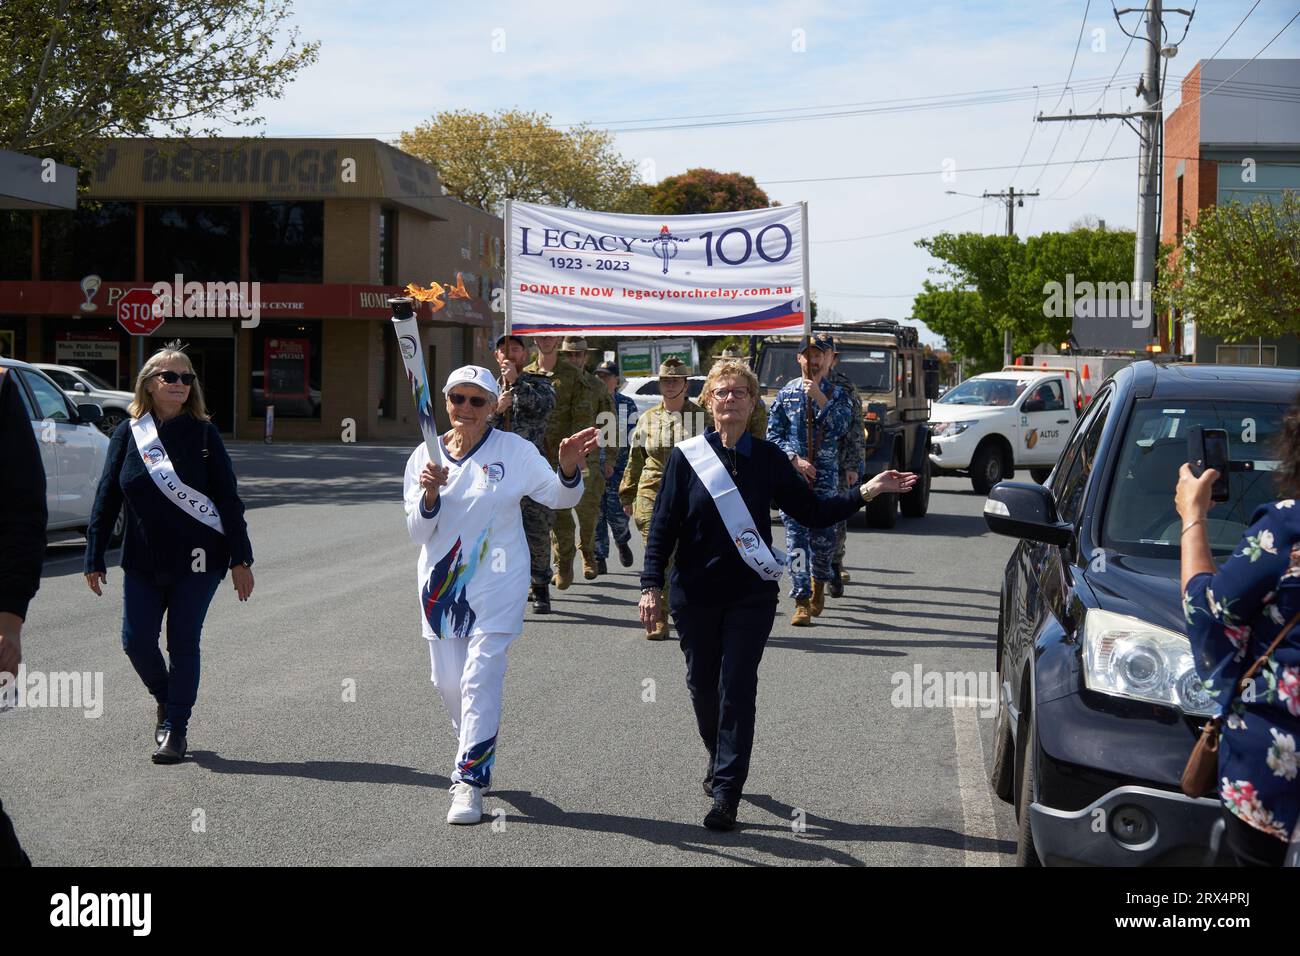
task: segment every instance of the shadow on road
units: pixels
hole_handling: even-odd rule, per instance
[[[264,762],[225,758],[211,751],[190,751],[190,755],[198,766],[215,773],[294,777],[333,782],[353,782],[418,786],[446,790],[450,787],[450,779],[443,776],[396,765],[351,761]]]
[[[735,831],[715,834],[699,825],[591,812],[570,812],[528,791],[497,791],[492,795],[516,808],[523,816],[512,818],[513,822],[633,837],[657,845],[713,856],[753,866],[767,865],[738,855],[728,849],[759,851],[783,861],[809,861],[861,867],[866,863],[841,849],[825,845],[825,841],[858,842],[862,843],[893,842],[1008,853],[1015,851],[1010,842],[968,838],[959,832],[933,827],[904,827],[851,824],[809,814],[804,817],[805,831],[796,835],[791,827],[797,810],[767,795],[746,795],[742,801],[779,819],[779,823],[746,821],[743,810]]]

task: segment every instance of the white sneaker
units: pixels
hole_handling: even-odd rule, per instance
[[[447,823],[452,824],[478,824],[482,818],[482,795],[479,789],[467,783],[458,781],[451,786],[452,801],[447,816]]]

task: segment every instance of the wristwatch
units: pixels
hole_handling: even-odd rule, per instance
[[[864,502],[870,502],[875,497],[874,493],[870,491],[869,484],[864,482],[859,487],[859,492]]]

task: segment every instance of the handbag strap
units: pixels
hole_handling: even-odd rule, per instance
[[[1243,676],[1239,680],[1235,686],[1233,695],[1226,704],[1230,705],[1235,698],[1238,691],[1243,690],[1250,683],[1254,676],[1276,649],[1282,641],[1300,620],[1300,612],[1297,612],[1279,632],[1262,656],[1257,659]]]

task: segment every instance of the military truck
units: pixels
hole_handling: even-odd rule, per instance
[[[936,359],[926,357],[915,327],[884,319],[842,323],[816,323],[813,330],[833,335],[840,355],[838,367],[855,383],[863,406],[866,465],[863,481],[889,468],[915,472],[920,479],[908,495],[880,495],[863,510],[869,527],[892,528],[900,510],[907,517],[922,517],[927,513],[930,491],[930,467],[929,401],[938,397],[939,365]],[[798,339],[790,337],[767,337],[751,344],[751,354],[758,355],[755,367],[765,399],[770,400],[783,385],[800,376],[797,359]]]

